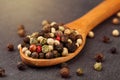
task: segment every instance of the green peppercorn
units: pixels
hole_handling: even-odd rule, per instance
[[[30,38],[30,44],[37,44],[38,42],[39,41],[35,38]]]
[[[31,57],[37,59],[39,56],[37,52],[33,52],[31,55]]]
[[[45,53],[49,52],[49,46],[47,45],[43,45],[42,48],[42,52]]]
[[[94,65],[94,69],[98,71],[101,71],[102,69],[102,63],[100,62],[96,62]]]
[[[47,43],[47,39],[45,38],[43,38],[40,40],[40,44],[43,45]]]

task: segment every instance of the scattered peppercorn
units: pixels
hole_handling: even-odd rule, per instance
[[[7,45],[8,51],[13,51],[14,49],[14,45],[10,43]]]
[[[119,17],[120,19],[120,11],[117,13],[117,17]]]
[[[90,38],[94,38],[94,32],[92,31],[91,30],[88,34],[89,39]]]
[[[118,53],[117,52],[117,51],[116,47],[112,47],[110,50],[112,54]]]
[[[76,70],[76,74],[79,76],[83,75],[83,69],[79,68]]]
[[[105,37],[104,35],[102,40],[105,44],[106,43],[110,42],[110,38],[106,36]]]
[[[120,20],[117,18],[113,18],[112,23],[115,24],[119,24],[120,22]]]
[[[24,37],[26,35],[26,31],[23,29],[19,30],[17,31],[19,32],[17,32],[20,37]]]
[[[118,37],[120,34],[118,30],[116,29],[115,28],[112,32],[112,35],[116,37]]]
[[[18,28],[18,32],[20,30],[24,30],[24,28],[25,30],[24,25],[19,25]]]
[[[0,77],[4,77],[5,75],[5,68],[4,70],[1,66],[0,69]]]
[[[66,78],[70,77],[70,72],[69,68],[65,67],[64,66],[61,70],[60,68],[60,73],[61,77]]]
[[[96,62],[94,65],[94,69],[98,71],[101,71],[102,69],[102,63],[100,62]]]
[[[101,53],[99,53],[95,55],[95,60],[98,62],[102,62],[104,59],[104,55]]]
[[[17,64],[17,68],[20,70],[25,70],[26,69],[26,65],[22,62],[18,62]]]

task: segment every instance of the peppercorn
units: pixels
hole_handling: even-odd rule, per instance
[[[57,35],[56,40],[60,41],[61,39],[59,35],[58,37]]]
[[[45,38],[43,38],[40,40],[40,44],[43,45],[47,43],[47,39]]]
[[[53,45],[48,45],[49,49],[49,51],[52,51],[53,49]]]
[[[17,68],[20,70],[25,70],[26,69],[26,65],[22,62],[17,62]]]
[[[110,50],[112,54],[118,53],[117,52],[117,51],[116,47],[112,47]]]
[[[20,37],[24,37],[26,35],[26,31],[23,29],[19,30],[17,31],[19,32],[17,32]]]
[[[24,30],[24,28],[25,30],[24,25],[19,25],[18,28],[18,32],[20,30]]]
[[[55,36],[62,36],[63,34],[63,32],[61,31],[56,31],[55,34]]]
[[[82,36],[80,35],[76,35],[76,41],[78,39],[82,39]]]
[[[38,54],[39,53],[42,51],[42,47],[41,46],[37,46],[36,50]]]
[[[40,59],[44,59],[45,58],[45,54],[41,52],[41,54],[40,52],[38,58]]]
[[[77,45],[74,43],[66,43],[65,45],[68,49],[69,52],[72,53],[77,49]]]
[[[44,38],[43,36],[39,36],[37,39],[38,43],[39,42]]]
[[[120,22],[120,20],[117,18],[113,18],[112,23],[115,24],[119,24]]]
[[[45,53],[49,52],[49,46],[47,45],[43,45],[42,48],[42,52]]]
[[[29,57],[31,56],[31,51],[30,50],[26,50],[24,54]]]
[[[69,53],[68,54],[68,49],[64,47],[63,50],[62,55],[63,57],[68,55]]]
[[[49,21],[45,20],[43,20],[42,23],[43,26],[49,24]]]
[[[53,50],[52,52],[54,56],[54,58],[60,57],[60,52],[59,54],[57,50]]]
[[[98,62],[102,62],[104,59],[104,55],[101,53],[99,53],[95,55],[95,60]]]
[[[119,17],[120,19],[120,11],[117,13],[117,17]]]
[[[61,77],[66,78],[70,77],[70,72],[69,68],[63,67],[64,68],[60,69],[60,73]]]
[[[39,41],[35,38],[30,38],[30,44],[37,44],[38,42]]]
[[[10,43],[7,45],[8,51],[13,51],[14,49],[14,45]]]
[[[79,68],[76,70],[76,74],[79,76],[83,75],[84,71],[83,73],[83,69]]]
[[[32,44],[33,45],[30,45],[29,49],[31,52],[35,52],[37,48],[36,45]]]
[[[64,32],[65,35],[67,35],[71,34],[71,30],[69,29],[65,29]]]
[[[55,33],[56,32],[55,28],[52,27],[51,29],[51,33]]]
[[[27,47],[23,47],[22,50],[23,53],[26,53],[24,52],[28,50],[28,48]]]
[[[49,33],[49,36],[52,38],[55,36],[54,33]]]
[[[59,30],[62,31],[66,30],[65,29],[64,26],[59,26]]]
[[[42,29],[44,33],[47,33],[51,31],[50,25],[45,25]]]
[[[102,69],[102,63],[100,62],[96,62],[94,65],[94,69],[98,71],[101,71]]]
[[[47,52],[45,55],[46,60],[47,59],[50,59],[54,57],[54,54],[51,52]]]
[[[51,22],[51,24],[49,25],[53,26],[57,24],[56,22]]]
[[[45,33],[44,36],[44,38],[50,38],[51,37],[49,33]]]
[[[20,45],[22,44],[18,44],[17,49],[18,47],[18,50],[23,47]]]
[[[36,38],[40,35],[39,32],[35,32],[33,33],[32,33],[31,37],[34,38]]]
[[[47,39],[47,44],[52,45],[54,44],[54,39],[50,38]]]
[[[28,37],[26,37],[22,40],[26,43],[29,44],[30,42],[30,38]]]
[[[80,46],[83,42],[82,39],[77,39],[77,40],[76,44],[77,42]]]
[[[5,68],[4,70],[1,66],[0,69],[0,77],[4,77],[5,75]]]
[[[90,38],[94,38],[94,32],[92,31],[91,30],[88,34],[89,39]]]
[[[51,26],[56,29],[57,31],[59,27],[58,28],[58,24],[55,24]]]
[[[60,45],[60,42],[58,40],[54,40],[54,44],[56,45]]]
[[[76,34],[72,33],[69,35],[69,37],[72,41],[76,41]]]
[[[37,52],[33,52],[31,55],[31,57],[37,59],[39,56]]]
[[[110,42],[110,38],[106,36],[105,37],[104,35],[102,40],[105,44],[106,43]]]
[[[44,35],[44,31],[42,29],[39,33],[39,36],[43,36]]]
[[[61,43],[58,45],[56,45],[54,46],[55,50],[56,50],[61,53],[63,50],[63,44]]]
[[[62,37],[61,35],[61,42],[66,43],[68,40],[68,36],[63,35]]]
[[[118,37],[120,34],[118,30],[116,29],[115,28],[112,32],[112,35],[116,37]]]
[[[72,43],[72,40],[70,39],[67,40],[68,43]]]

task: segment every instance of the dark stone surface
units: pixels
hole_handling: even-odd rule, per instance
[[[0,78],[0,80],[64,80],[66,79],[62,78],[59,74],[60,67],[56,66],[49,67],[43,68],[37,68],[29,67],[24,71],[19,71],[16,66],[18,61],[21,61],[18,50],[17,51],[17,46],[21,41],[22,39],[18,37],[17,32],[17,26],[20,24],[24,24],[26,29],[28,33],[31,33],[35,31],[39,31],[41,29],[40,25],[42,20],[46,19],[59,22],[66,23],[76,19],[83,15],[102,1],[103,0],[11,0],[13,1],[7,0],[0,0],[0,67],[1,67],[5,68],[6,72],[6,77]],[[107,20],[98,26],[94,29],[95,34],[95,38],[93,39],[87,39],[86,44],[84,48],[77,57],[68,62],[71,72],[71,77],[65,80],[69,80],[119,80],[120,78],[120,37],[114,38],[111,34],[112,30],[115,29],[119,29],[120,31],[120,25],[113,25],[111,22],[112,18],[108,19],[110,20]],[[97,53],[103,53],[105,56],[105,60],[103,63],[103,71],[99,72],[98,72],[93,69],[93,65],[96,61],[92,57]],[[83,68],[84,72],[84,76],[78,77],[75,72],[78,67],[79,69],[79,67]],[[15,51],[13,52],[8,52],[6,46],[9,43],[13,43],[15,47]],[[106,36],[110,36],[111,42],[107,44],[102,42],[101,40],[104,35]],[[118,53],[119,54],[110,54],[110,53],[109,49],[112,47],[117,47]]]

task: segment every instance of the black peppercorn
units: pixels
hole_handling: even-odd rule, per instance
[[[51,28],[50,27],[46,25],[45,28],[44,26],[42,30],[45,32],[43,33],[47,33],[51,31]]]
[[[99,53],[95,55],[95,60],[98,62],[102,62],[104,58],[104,55],[101,53]]]
[[[80,35],[76,35],[76,41],[78,39],[82,39],[82,36]]]
[[[65,45],[68,49],[68,50],[71,54],[73,52],[77,49],[77,45],[73,42],[74,43],[66,43]]]
[[[31,55],[32,58],[36,58],[36,60],[39,56],[37,52],[33,52]]]
[[[54,47],[56,51],[57,50],[60,54],[63,50],[63,44],[61,43],[59,45],[55,45]]]
[[[60,69],[60,73],[61,77],[66,78],[68,78],[70,76],[70,72],[69,68],[63,67],[64,68]]]
[[[39,59],[44,59],[45,55],[44,53],[39,53]]]
[[[46,38],[50,38],[51,37],[49,33],[45,33],[44,36]]]
[[[14,45],[13,44],[9,44],[7,45],[8,51],[13,51],[14,49]]]
[[[5,75],[5,69],[4,69],[0,67],[0,77],[4,77]]]
[[[110,50],[112,54],[118,53],[117,52],[117,51],[116,47],[112,47]]]
[[[26,37],[22,40],[26,43],[29,44],[30,42],[30,38],[28,37]]]
[[[106,43],[110,42],[110,38],[106,36],[105,37],[104,35],[102,40],[105,44]]]
[[[52,52],[47,52],[45,55],[45,56],[46,59],[50,59],[54,57],[52,56],[54,56]]]
[[[18,62],[17,64],[17,68],[20,70],[25,70],[26,69],[26,65],[22,62]]]
[[[69,36],[69,38],[73,41],[77,40],[76,39],[76,34],[75,33],[71,33]]]
[[[52,27],[56,29],[57,31],[58,29],[58,24],[54,24]]]
[[[62,37],[61,35],[61,42],[65,43],[68,42],[68,36],[63,35]]]
[[[58,57],[60,57],[60,52],[59,54],[57,50],[53,50],[52,52],[55,58]]]

